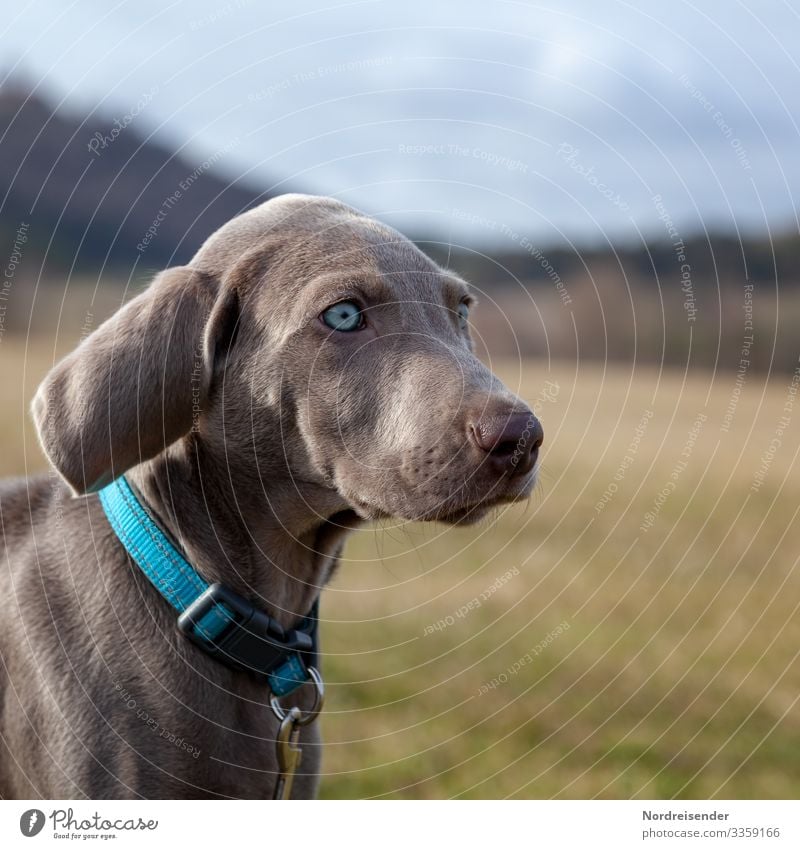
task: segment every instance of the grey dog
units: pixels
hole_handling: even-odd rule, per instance
[[[263,679],[216,661],[177,631],[175,613],[133,563],[104,515],[97,492],[122,474],[194,568],[209,582],[222,582],[289,627],[305,616],[335,569],[348,531],[365,521],[384,517],[455,523],[475,522],[496,505],[528,497],[535,482],[542,431],[532,412],[475,357],[468,329],[472,297],[462,279],[438,266],[398,232],[333,199],[287,194],[235,218],[211,236],[187,266],[167,269],[51,370],[33,401],[33,415],[44,450],[55,472],[0,485],[3,566],[0,583],[0,795],[6,798],[269,798],[276,782],[276,725]],[[312,724],[301,733],[303,761],[292,795],[304,799],[317,793],[320,753],[319,735]],[[302,707],[310,697],[302,687],[293,698]]]

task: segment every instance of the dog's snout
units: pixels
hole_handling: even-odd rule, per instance
[[[488,416],[483,416],[471,422],[469,428],[470,434],[477,447],[487,455],[487,459],[498,471],[515,475],[527,474],[534,466],[538,457],[538,450],[543,440],[543,427],[531,410],[523,410]]]

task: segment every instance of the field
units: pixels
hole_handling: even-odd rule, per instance
[[[682,797],[796,797],[800,791],[800,671],[797,660],[800,638],[797,514],[800,509],[800,407],[789,373],[769,380],[751,373],[738,388],[734,372],[660,372],[657,368],[530,361],[494,363],[495,370],[539,410],[546,436],[541,483],[530,505],[511,507],[473,529],[386,525],[357,532],[349,544],[338,577],[322,599],[324,671],[328,685],[322,794],[327,797]],[[0,345],[3,430],[2,475],[21,474],[44,467],[25,411],[35,385],[53,358],[53,344],[6,336]]]

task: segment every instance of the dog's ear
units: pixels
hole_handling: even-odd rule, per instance
[[[53,368],[39,388],[31,409],[45,454],[76,494],[83,494],[100,489],[128,469],[152,457],[189,432],[207,394],[214,367],[207,358],[218,353],[211,326],[228,326],[231,317],[225,309],[214,323],[209,318],[220,295],[220,285],[214,278],[184,266],[160,273],[146,291],[135,298],[82,342],[80,346]]]

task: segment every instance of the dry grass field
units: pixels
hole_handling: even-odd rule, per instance
[[[339,573],[322,600],[324,671],[328,685],[322,794],[327,797],[796,797],[800,791],[800,665],[800,571],[798,567],[800,400],[791,394],[791,374],[769,380],[750,374],[737,394],[734,373],[662,372],[653,367],[582,365],[534,360],[492,364],[540,413],[546,436],[541,483],[530,505],[510,507],[477,527],[461,529],[417,525],[370,527],[354,535]],[[0,473],[12,476],[44,467],[27,415],[27,403],[53,356],[53,342],[6,336],[0,343],[2,434]]]

